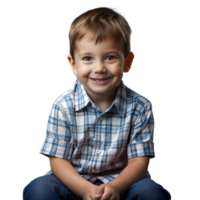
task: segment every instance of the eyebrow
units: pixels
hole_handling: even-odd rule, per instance
[[[121,54],[117,51],[116,51],[110,50],[112,51],[108,51],[103,54],[116,54],[120,55]],[[87,55],[91,55],[94,53],[90,52],[84,52],[77,55],[80,56]]]

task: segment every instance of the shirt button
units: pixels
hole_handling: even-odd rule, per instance
[[[102,121],[103,119],[103,117],[101,117],[98,119]]]
[[[91,170],[92,174],[93,173],[97,172],[95,170]]]
[[[97,150],[96,153],[99,154],[102,152],[99,150]]]

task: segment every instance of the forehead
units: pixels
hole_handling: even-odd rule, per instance
[[[85,36],[80,39],[76,40],[76,45],[82,44],[87,45],[89,45],[90,44],[95,46],[103,44],[107,44],[112,46],[116,46],[117,42],[113,39],[111,37],[107,37],[100,40],[96,39],[96,37],[91,34],[86,34]]]
[[[96,35],[97,34],[88,33],[87,34],[83,36],[83,37],[76,40],[75,45],[75,51],[77,50],[79,51],[88,49],[88,50],[93,48],[97,48],[103,50],[110,50],[112,49],[118,51],[122,51],[122,42],[116,40],[109,36],[108,36],[104,38],[98,39]]]

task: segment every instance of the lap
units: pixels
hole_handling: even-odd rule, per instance
[[[171,198],[169,192],[163,188],[163,187],[152,180],[153,179],[147,178],[145,178],[135,183],[131,186],[129,188],[121,197],[121,199],[132,200],[138,200],[136,199],[145,200],[170,200]]]
[[[80,199],[80,198],[72,193],[54,174],[50,174],[50,175],[41,176],[41,177],[35,179],[31,182],[24,188],[23,195],[23,199],[26,200],[52,200],[59,200],[63,199],[74,200]]]
[[[41,200],[59,200],[63,199],[74,200],[82,200],[82,198],[78,197],[67,188],[54,174],[49,174],[51,175],[47,175],[37,178],[27,185],[24,190],[23,195],[23,199],[26,200],[36,200],[34,199]],[[148,178],[145,178],[135,183],[131,186],[129,188],[120,198],[122,200],[138,200],[136,199],[145,200],[170,200],[170,195],[167,190],[166,190],[160,185],[156,183],[152,180]],[[102,182],[98,181],[94,185],[98,185],[102,184]]]
[[[160,185],[153,181],[153,180],[149,178],[145,178],[135,183],[131,186],[128,189],[124,194],[120,196],[120,200],[170,200],[171,198],[169,192]],[[103,184],[99,182],[98,181],[96,185],[98,185]]]

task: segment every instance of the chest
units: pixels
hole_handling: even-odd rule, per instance
[[[82,110],[78,112],[77,112],[70,116],[70,122],[69,126],[71,135],[71,137],[73,137],[74,144],[76,144],[76,146],[91,145],[98,145],[98,144],[105,147],[105,148],[115,144],[116,142],[116,145],[126,145],[128,140],[130,131],[131,123],[131,115],[128,115],[124,117],[122,117],[116,109],[113,109],[112,112],[104,113],[103,114],[95,111],[91,109],[86,109],[88,110]]]
[[[97,105],[100,109],[102,113],[108,109],[109,107],[110,109],[111,104],[97,104]]]
[[[98,106],[100,109],[102,113],[108,109],[109,108],[111,107],[109,106]]]

